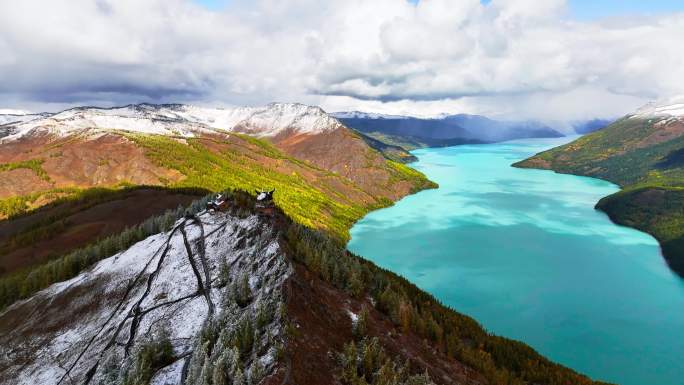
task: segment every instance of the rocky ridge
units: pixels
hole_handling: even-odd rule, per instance
[[[278,243],[273,226],[253,214],[242,217],[221,213],[204,213],[178,220],[170,232],[149,237],[123,252],[105,260],[73,279],[55,285],[7,309],[0,317],[1,341],[0,356],[4,357],[0,366],[0,383],[29,384],[73,384],[126,383],[127,379],[147,377],[154,384],[199,383],[205,364],[225,365],[225,375],[242,377],[256,383],[274,369],[283,332],[278,311],[283,301],[281,287],[291,272]],[[141,363],[145,351],[166,345],[166,355],[159,362]],[[220,332],[216,346],[205,347],[203,333]]]

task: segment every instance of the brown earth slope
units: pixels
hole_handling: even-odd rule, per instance
[[[384,196],[392,200],[396,200],[406,195],[413,187],[409,181],[398,181],[392,183],[392,173],[386,159],[378,152],[374,150],[358,135],[346,127],[342,127],[333,131],[314,135],[302,134],[277,137],[272,140],[275,145],[291,156],[308,161],[321,168],[332,171],[349,179],[366,191],[376,196]]]
[[[115,131],[84,133],[68,136],[49,134],[30,135],[0,144],[0,218],[12,216],[13,220],[0,222],[0,275],[43,262],[141,222],[149,217],[189,202],[191,197],[182,195],[173,197],[158,189],[149,190],[150,195],[126,197],[120,204],[108,203],[90,208],[82,214],[43,211],[35,214],[32,221],[41,223],[31,228],[21,225],[28,220],[20,217],[57,199],[74,198],[95,187],[117,188],[123,185],[149,185],[173,188],[201,188],[206,192],[234,188],[248,189],[278,188],[276,197],[289,213],[308,225],[328,230],[343,238],[351,224],[371,208],[384,206],[414,191],[431,185],[422,175],[399,164],[388,161],[345,127],[332,132],[303,136],[279,137],[275,147],[264,141],[240,134],[207,133],[193,138],[182,138],[157,135],[135,135]],[[112,221],[108,225],[102,224],[105,219]]]
[[[177,181],[183,177],[180,173],[156,165],[146,157],[144,150],[124,136],[114,133],[107,133],[93,137],[83,137],[79,136],[61,137],[50,135],[31,136],[0,145],[0,164],[9,164],[35,160],[42,162],[41,166],[45,173],[45,178],[34,176],[27,180],[27,169],[0,172],[0,178],[4,181],[0,185],[0,198],[64,187],[100,187],[111,186],[124,182],[141,185],[159,185],[167,181]]]
[[[0,221],[0,275],[41,263],[52,258],[65,254],[74,249],[82,247],[94,241],[122,231],[127,227],[134,226],[150,217],[158,215],[169,209],[175,209],[179,206],[185,207],[199,196],[189,192],[158,189],[143,189],[126,190],[121,194],[112,194],[111,200],[105,197],[104,202],[93,204],[87,201],[50,207],[12,221]]]

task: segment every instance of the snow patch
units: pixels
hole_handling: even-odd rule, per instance
[[[356,325],[358,321],[359,317],[358,314],[355,313],[350,310],[347,310],[348,315],[349,315],[353,325]]]
[[[15,140],[30,135],[47,133],[63,137],[78,134],[96,135],[98,132],[119,131],[190,138],[200,133],[218,133],[241,132],[258,137],[273,137],[289,130],[296,134],[318,134],[342,127],[341,123],[318,107],[294,103],[272,103],[261,107],[211,108],[188,105],[159,105],[143,104],[112,108],[80,107],[63,111],[53,115],[25,115],[7,115],[4,121],[0,114],[0,124],[10,123],[10,133],[3,141]]]
[[[684,117],[684,95],[676,96],[671,98],[649,103],[638,109],[635,113],[630,115],[630,118],[637,118],[642,119],[666,117]]]
[[[178,360],[170,365],[162,369],[155,374],[150,382],[150,385],[177,385],[181,383],[183,367],[185,360]]]
[[[69,377],[79,384],[95,364],[99,363],[91,383],[100,383],[107,359],[118,357],[122,369],[134,359],[136,349],[162,331],[168,335],[177,357],[187,353],[191,356],[201,330],[210,320],[231,320],[220,324],[233,329],[243,317],[253,317],[259,304],[270,303],[272,309],[279,309],[280,289],[292,270],[282,254],[273,227],[255,215],[240,219],[223,213],[205,214],[198,216],[199,221],[180,219],[173,227],[184,226],[191,253],[189,257],[182,232],[177,230],[151,236],[116,255],[101,261],[87,271],[68,281],[52,285],[29,299],[13,305],[0,318],[11,317],[17,314],[33,314],[16,328],[0,337],[0,357],[6,357],[15,363],[6,367],[1,378],[13,378],[17,384],[56,385],[71,367]],[[254,301],[243,309],[225,300],[230,287],[220,284],[221,264],[229,264],[230,282],[236,282],[238,277],[248,275]],[[267,353],[260,359],[266,371],[274,369],[276,351],[270,339],[282,335],[280,320],[273,320],[258,342]],[[155,374],[152,384],[178,384],[185,359],[181,359]],[[236,234],[252,234],[246,243]]]

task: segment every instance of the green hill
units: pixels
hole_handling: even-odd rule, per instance
[[[673,270],[684,276],[684,124],[680,119],[672,117],[632,117],[628,116],[600,130],[582,137],[572,142],[538,154],[513,166],[519,167],[551,169],[557,172],[601,178],[618,184],[623,190],[599,201],[596,207],[607,213],[614,222],[644,231],[654,236],[661,244],[664,256]]]
[[[102,255],[122,249],[128,242],[110,242],[94,251],[89,249],[89,257],[78,256],[68,268],[50,263],[128,231],[141,235],[150,231],[136,232],[140,225],[155,217],[172,217],[196,197],[228,189],[239,189],[253,192],[258,189],[276,189],[275,202],[294,220],[308,227],[324,231],[341,242],[347,242],[351,225],[371,210],[391,205],[395,197],[436,186],[420,173],[402,164],[376,156],[381,160],[355,172],[367,172],[384,177],[373,181],[375,188],[395,195],[384,195],[369,191],[350,179],[289,155],[268,142],[239,134],[178,139],[170,136],[117,133],[145,156],[139,162],[145,161],[175,178],[161,178],[157,184],[126,183],[104,186],[55,187],[0,199],[0,221],[0,296],[9,300],[0,300],[0,308],[18,298],[25,297],[39,289],[72,276]],[[21,170],[45,175],[56,181],[60,175],[44,171],[41,160],[0,164],[0,173]],[[33,147],[32,159],[50,158],[52,152],[65,148],[52,146]],[[27,277],[40,271],[45,278],[35,285],[22,286]],[[93,145],[81,138],[74,138],[68,143],[81,147]],[[373,156],[378,155],[373,149],[365,147]]]

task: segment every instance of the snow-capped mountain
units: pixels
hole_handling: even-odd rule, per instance
[[[28,112],[16,110],[0,110],[0,126],[13,123],[18,123],[30,121],[36,119],[44,118],[48,117],[52,115],[51,113],[40,113],[36,114]]]
[[[261,107],[213,108],[176,104],[159,105],[141,104],[112,108],[78,107],[47,116],[39,114],[38,119],[22,119],[6,128],[9,135],[3,139],[7,141],[38,133],[48,133],[63,136],[86,132],[92,133],[116,130],[143,133],[192,137],[199,133],[224,132],[243,132],[259,137],[274,137],[286,132],[306,134],[317,134],[334,130],[342,126],[338,121],[319,108],[295,103],[273,103]]]
[[[670,117],[679,118],[684,117],[684,95],[677,96],[649,103],[640,108],[628,117],[632,118],[646,119]]]
[[[274,157],[287,156],[292,160],[304,161],[318,169],[306,175],[311,178],[321,170],[338,174],[342,182],[336,189],[368,203],[380,196],[395,200],[411,191],[411,183],[387,183],[399,171],[386,162],[384,153],[378,152],[359,136],[320,108],[301,104],[274,103],[261,107],[213,108],[176,104],[157,105],[141,104],[110,108],[78,107],[38,119],[0,126],[0,163],[23,164],[30,161],[40,163],[40,175],[26,167],[4,171],[0,188],[0,198],[65,187],[79,186],[85,188],[114,185],[121,182],[150,185],[177,183],[193,172],[183,168],[204,153],[217,156],[232,165],[236,159],[226,159],[225,148],[232,148],[232,156],[243,157],[256,168],[279,166],[277,171],[290,175],[299,172],[281,162],[271,163]],[[160,141],[171,146],[190,143],[176,138],[193,138],[193,153],[173,165],[153,157],[149,142]],[[262,139],[275,147],[282,154],[263,153],[264,148],[249,140],[245,135]],[[359,191],[353,192],[343,183],[350,183]],[[152,133],[170,138],[152,138]],[[135,137],[126,133],[136,133]]]

